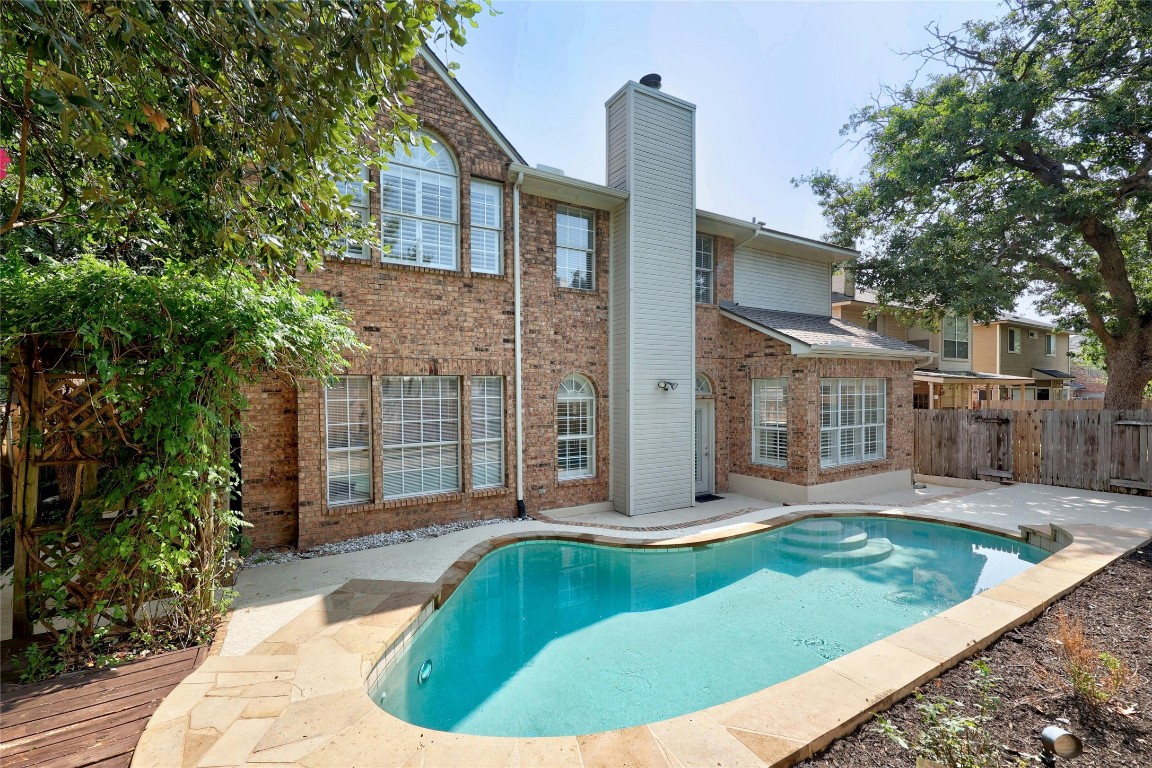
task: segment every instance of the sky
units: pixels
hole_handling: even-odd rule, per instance
[[[848,144],[839,131],[855,109],[870,103],[886,85],[899,86],[924,75],[919,59],[903,56],[932,42],[925,26],[934,23],[947,32],[959,29],[965,20],[992,18],[1000,13],[997,3],[972,0],[945,2],[850,1],[766,2],[522,2],[492,0],[498,16],[481,15],[464,48],[440,54],[459,63],[458,79],[528,162],[556,167],[573,177],[604,183],[605,101],[625,83],[652,72],[662,75],[664,92],[697,104],[697,207],[742,219],[756,218],[774,229],[820,239],[827,230],[815,198],[806,187],[794,187],[791,180],[819,169],[855,175],[867,160],[863,151]],[[1028,301],[1018,309],[1036,315]]]

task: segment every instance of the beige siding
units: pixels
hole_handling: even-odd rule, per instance
[[[796,257],[766,252],[743,246],[735,249],[734,300],[738,304],[765,309],[819,315],[827,317],[831,315],[830,268],[828,264]]]
[[[613,468],[611,497],[615,508],[632,516],[692,505],[694,496],[694,405],[695,339],[694,264],[695,226],[694,105],[630,82],[608,104],[608,184],[628,191],[627,220],[616,223],[612,239],[613,265],[611,309],[612,337],[612,426]],[[678,386],[665,392],[656,387],[659,380],[676,382]]]
[[[1001,373],[998,369],[996,352],[997,348],[999,329],[998,325],[978,325],[974,325],[972,338],[973,370],[977,372],[988,373]]]
[[[843,305],[834,309],[840,311],[838,317],[846,322],[862,327],[867,328],[868,322],[862,307],[850,305]]]
[[[629,402],[629,364],[630,344],[628,244],[628,205],[624,203],[612,212],[610,250],[609,291],[609,384],[611,414],[609,432],[611,464],[610,481],[610,499],[617,512],[629,514],[630,501],[629,486],[629,436],[631,429]]]
[[[868,328],[869,324],[866,307],[857,305],[846,304],[834,307],[832,316],[861,327]],[[877,318],[876,331],[885,335],[903,341],[908,341],[909,328],[898,322],[895,318],[885,314],[880,314]]]
[[[1032,377],[1032,368],[1054,369],[1067,373],[1069,363],[1068,354],[1068,334],[1062,333],[1057,334],[1056,354],[1051,356],[1045,355],[1045,335],[1049,331],[1004,323],[999,326],[1004,329],[1000,333],[1001,360],[1002,374]],[[1022,343],[1020,353],[1008,353],[1008,328],[1017,328],[1020,332]],[[1035,333],[1036,338],[1029,338],[1029,332]]]
[[[909,333],[909,328],[892,317],[882,314],[881,319],[883,322],[883,332],[890,337],[903,341],[908,341]]]

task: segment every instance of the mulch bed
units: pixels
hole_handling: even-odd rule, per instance
[[[1003,701],[987,729],[1005,751],[988,766],[1040,765],[1037,760],[1026,756],[1040,753],[1039,733],[1045,726],[1057,724],[1081,737],[1085,746],[1083,756],[1071,761],[1057,761],[1078,768],[1132,768],[1152,765],[1152,546],[1147,546],[1112,565],[1053,606],[1039,618],[1004,637],[976,657],[990,665],[992,674],[1000,678],[994,692]],[[1062,610],[1067,618],[1082,620],[1085,635],[1098,651],[1111,653],[1135,673],[1130,685],[1107,707],[1084,706],[1073,694],[1057,637],[1057,614]],[[890,768],[915,766],[915,755],[878,732],[875,723],[867,723],[801,765],[810,768]],[[968,684],[976,675],[969,660],[919,689],[926,696],[942,696],[965,703],[964,711],[972,713],[976,698]],[[922,718],[911,695],[883,715],[907,734],[916,732]]]

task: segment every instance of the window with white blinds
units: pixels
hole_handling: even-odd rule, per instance
[[[381,447],[384,493],[386,499],[460,490],[460,442],[459,379],[455,377],[432,376],[428,377],[388,377],[383,380],[381,402]]]
[[[471,229],[470,242],[470,271],[475,272],[500,275],[502,262],[502,214],[503,186],[497,183],[476,179],[471,181],[470,218]]]
[[[821,468],[883,459],[886,455],[886,380],[877,378],[845,379],[820,379],[821,416],[820,450]]]
[[[472,377],[471,385],[472,488],[484,488],[504,486],[504,414],[503,377]]]
[[[421,141],[407,148],[400,148],[390,157],[380,176],[382,242],[390,249],[382,254],[382,261],[449,269],[457,269],[457,171],[450,153],[441,142],[426,134],[419,135],[431,145],[431,150]]]
[[[367,501],[371,499],[371,431],[370,427],[371,411],[370,381],[368,376],[339,376],[334,385],[326,388],[325,397],[328,504],[335,505]]]
[[[753,463],[772,466],[787,466],[788,460],[787,380],[782,378],[753,380]]]
[[[335,183],[342,196],[351,196],[348,206],[353,212],[360,225],[367,225],[369,221],[369,195],[367,185],[369,179],[367,166],[361,165],[359,178],[339,180]],[[349,258],[364,259],[370,258],[370,244],[366,242],[354,242],[347,238],[342,238],[337,241],[337,247],[341,250],[343,255]]]
[[[559,480],[591,477],[595,475],[595,400],[593,388],[588,380],[578,375],[570,375],[563,380],[558,391],[557,406],[557,459]]]

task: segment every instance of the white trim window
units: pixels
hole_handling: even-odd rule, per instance
[[[564,480],[595,476],[595,400],[594,391],[589,381],[580,375],[568,375],[560,384],[557,399],[557,454],[558,480]]]
[[[1020,353],[1021,349],[1021,333],[1019,329],[1015,328],[1007,328],[1007,351],[1010,353]]]
[[[820,463],[822,468],[884,459],[886,455],[886,380],[879,378],[845,378],[841,379],[820,379],[821,408],[820,413]]]
[[[1045,336],[1045,356],[1056,356],[1056,338],[1055,334],[1047,333]]]
[[[327,497],[329,506],[369,501],[371,496],[371,389],[369,376],[338,376],[335,384],[325,389],[326,460],[327,468]]]
[[[382,253],[382,262],[424,266],[452,270],[457,269],[457,170],[450,152],[440,141],[426,134],[418,135],[430,142],[431,152],[420,139],[412,146],[400,148],[386,160],[387,165],[380,173],[381,220],[382,243],[391,249]]]
[[[489,274],[502,274],[502,218],[503,184],[477,179],[471,180],[470,215],[471,230],[470,241],[470,272]]]
[[[943,356],[945,359],[964,360],[969,359],[970,327],[967,317],[959,317],[945,316],[942,321]]]
[[[460,443],[459,378],[444,376],[388,377],[382,381],[381,414],[381,445],[384,491],[384,498],[397,498],[460,490]]]
[[[557,249],[556,272],[556,281],[558,287],[588,290],[594,289],[594,230],[595,214],[591,211],[564,205],[557,205],[556,214],[556,245]]]
[[[753,429],[753,453],[752,460],[754,464],[773,466],[788,466],[788,426],[787,413],[788,405],[787,380],[783,378],[753,379],[753,405],[752,409]]]
[[[713,397],[713,389],[710,381],[705,375],[697,373],[695,377],[695,395],[698,397]]]
[[[351,199],[348,206],[359,220],[360,225],[367,226],[370,220],[369,207],[369,196],[367,186],[369,179],[369,171],[367,166],[362,164],[360,168],[360,177],[356,179],[337,180],[336,185],[341,195],[350,195]],[[370,255],[370,244],[366,242],[354,243],[345,238],[340,238],[337,242],[337,247],[341,249],[343,256],[356,259],[368,259]]]
[[[474,489],[504,486],[504,428],[503,377],[471,377],[471,435],[472,457],[472,485]]]
[[[714,248],[714,240],[711,235],[697,234],[695,252],[695,302],[702,304],[713,304]]]

